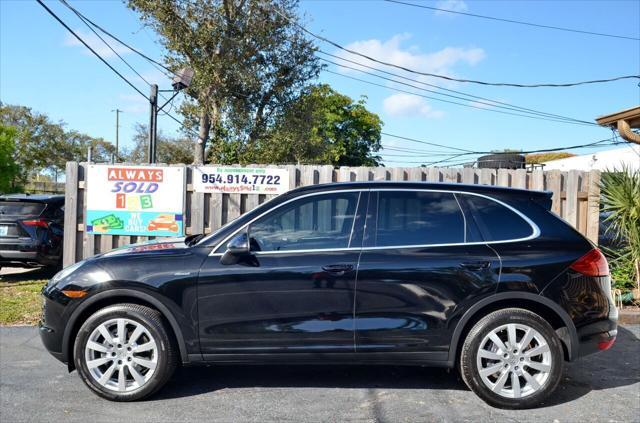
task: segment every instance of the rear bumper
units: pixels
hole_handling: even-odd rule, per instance
[[[618,311],[616,307],[612,306],[609,312],[609,318],[596,321],[578,328],[579,346],[578,356],[581,357],[597,352],[606,350],[612,347],[615,341],[617,334]]]
[[[5,243],[0,243],[0,266],[11,267],[37,267],[55,264],[58,258],[47,254],[41,243],[36,242],[20,243],[16,242],[11,244]]]

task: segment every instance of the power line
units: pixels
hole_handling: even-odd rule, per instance
[[[40,5],[71,33],[86,47],[98,58],[106,65],[123,80],[142,96],[149,101],[149,98],[126,78],[121,74],[114,68],[99,54],[92,48],[78,35],[65,23],[50,9],[40,0],[36,0]],[[166,113],[167,116],[176,122],[188,132],[189,132],[199,138],[199,135],[189,128],[182,122],[169,113]]]
[[[443,75],[419,71],[392,63],[383,61],[361,53],[345,47],[334,41],[313,32],[274,8],[275,13],[279,15],[308,34],[317,39],[349,53],[359,56],[376,63],[395,68],[411,73],[426,76],[464,83],[470,83],[489,86],[499,86],[523,88],[531,88],[550,87],[554,88],[575,86],[610,82],[628,79],[640,79],[640,75],[629,75],[606,79],[591,80],[567,83],[549,83],[527,84],[496,82],[491,82],[476,80],[456,78]]]
[[[97,29],[133,52],[139,55],[148,61],[157,69],[161,67],[160,71],[168,78],[173,78],[162,70],[162,68],[174,76],[181,76],[162,63],[146,55],[140,51],[111,33],[98,24],[88,18],[76,9],[69,5],[67,5],[71,10]],[[232,91],[227,90],[228,93],[240,98],[248,98],[248,95]],[[160,94],[161,97],[165,98]]]
[[[575,149],[593,147],[597,147],[624,144],[624,142],[616,142],[613,137],[589,143],[583,144],[566,146],[550,148],[529,150],[527,151],[520,151],[512,153],[507,153],[491,151],[474,151],[462,149],[455,147],[447,146],[413,138],[398,135],[385,132],[381,132],[381,134],[386,136],[420,144],[433,145],[463,152],[459,155],[470,155],[493,154],[530,154],[544,152],[550,152]],[[399,147],[395,147],[397,152],[402,149]],[[455,155],[459,153],[451,153],[451,155]]]
[[[435,162],[425,163],[425,160],[417,161],[408,161],[404,160],[400,161],[396,160],[391,160],[391,162],[400,162],[417,164],[419,163],[429,165],[450,161],[456,158],[464,156],[469,156],[473,154],[470,153],[462,153],[458,154],[450,154],[448,158],[439,160]],[[534,150],[526,152],[503,153],[497,152],[490,152],[474,153],[473,155],[482,155],[489,154],[493,155],[506,154],[523,154],[544,153],[546,152],[559,151],[555,149],[542,149],[540,150]],[[598,148],[611,146],[621,144],[619,143],[605,143],[592,146],[579,146],[575,148]],[[478,160],[474,159],[468,159],[459,163],[460,164],[470,163],[474,163]],[[562,150],[572,149],[571,147],[567,147]],[[430,156],[425,156],[426,158]]]
[[[124,64],[136,74],[139,78],[150,86],[152,84],[148,81],[127,62],[107,41],[96,31],[93,28],[78,11],[70,6],[66,0],[60,0],[60,2],[74,12],[79,19],[110,49]]]
[[[36,0],[44,9],[76,38],[107,66],[117,75],[123,80],[131,87],[142,96],[148,100],[150,99],[132,83],[112,66],[101,56],[92,48],[63,21],[50,9],[44,4],[42,0]]]
[[[505,106],[512,109],[552,117],[579,122],[591,125],[597,126],[597,124],[591,122],[537,110],[515,105],[508,103],[495,100],[443,87],[407,77],[380,69],[375,67],[363,64],[359,62],[318,50],[319,53],[372,70],[398,78],[426,86],[432,87],[441,90],[469,97],[472,99],[477,99]],[[320,59],[338,66],[344,67],[368,74],[378,76],[365,71],[340,64],[337,64],[326,59],[320,58]],[[428,90],[424,90],[426,91],[435,93],[439,95],[446,95],[436,91]],[[493,104],[488,104],[494,107],[500,107]],[[467,99],[462,100],[473,101],[468,99]],[[455,98],[460,98],[458,97],[452,96]],[[481,103],[485,104],[489,103]]]
[[[409,91],[376,83],[336,72],[325,70],[325,72],[364,83],[396,91],[421,97],[428,99],[452,104],[461,106],[485,111],[490,112],[523,117],[533,119],[557,122],[562,123],[587,126],[587,124],[565,120],[552,118],[547,118],[539,116],[529,115],[509,112],[501,110],[491,109],[443,99],[424,95]],[[394,82],[405,85],[410,85],[395,80]],[[414,88],[421,89],[421,88],[413,86]],[[381,78],[388,79],[383,77]]]
[[[455,150],[463,152],[471,152],[473,151],[454,147],[430,142],[413,138],[397,135],[382,131],[381,130],[380,134],[390,137],[407,141],[412,142],[428,145],[444,148]]]
[[[426,9],[443,12],[468,16],[472,17],[504,22],[548,29],[599,36],[617,38],[638,41],[640,38],[631,37],[627,36],[603,33],[556,26],[535,23],[515,20],[484,15],[474,14],[472,13],[441,8],[406,2],[395,0],[384,0],[390,3],[394,3],[409,6]]]
[[[175,72],[162,63],[157,61],[143,53],[142,52],[126,43],[116,36],[91,20],[69,4],[65,2],[67,7],[80,17],[91,25],[111,38],[130,50],[139,55],[148,61],[160,67],[175,76],[177,75]],[[170,78],[172,78],[167,75],[164,75]]]

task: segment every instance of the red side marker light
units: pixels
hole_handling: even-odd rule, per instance
[[[617,337],[614,337],[606,341],[602,341],[598,343],[598,349],[601,351],[607,350],[611,348],[615,342],[616,338]]]

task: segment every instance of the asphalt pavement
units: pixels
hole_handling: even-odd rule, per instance
[[[216,422],[382,422],[493,421],[598,422],[621,421],[640,421],[640,324],[620,328],[618,340],[611,350],[590,356],[567,366],[564,380],[550,401],[537,409],[522,411],[511,411],[492,408],[481,401],[465,387],[456,374],[445,370],[407,367],[251,366],[198,367],[179,369],[166,387],[150,399],[135,403],[115,403],[98,398],[85,387],[75,372],[69,374],[65,367],[44,350],[35,327],[0,328],[0,422],[195,422],[199,421]]]

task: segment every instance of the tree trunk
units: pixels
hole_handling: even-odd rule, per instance
[[[203,110],[200,115],[199,132],[198,140],[195,145],[194,152],[194,165],[200,165],[204,164],[205,156],[205,148],[208,140],[211,123],[210,117],[207,111]]]

